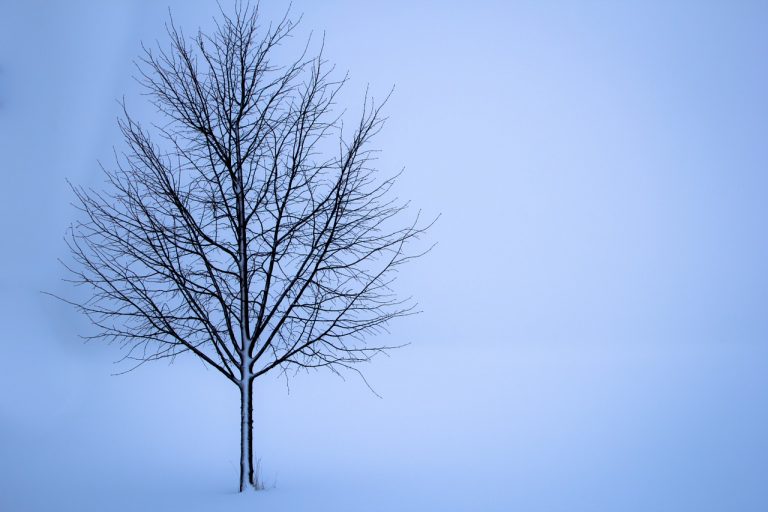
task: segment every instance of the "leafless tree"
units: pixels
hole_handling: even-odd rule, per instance
[[[99,328],[91,337],[121,343],[131,369],[146,362],[192,353],[238,387],[241,399],[240,490],[260,485],[253,465],[253,380],[274,370],[280,372],[323,367],[338,373],[393,347],[368,345],[366,337],[385,328],[389,320],[415,312],[411,299],[399,300],[390,287],[399,266],[417,255],[405,252],[405,246],[427,228],[416,213],[409,222],[399,223],[406,205],[390,195],[396,176],[380,177],[372,166],[375,154],[369,143],[383,125],[382,108],[366,95],[361,117],[345,132],[341,114],[334,113],[335,101],[347,78],[334,79],[321,50],[309,57],[309,42],[300,56],[286,64],[274,63],[276,51],[297,26],[288,14],[278,23],[260,27],[257,8],[238,6],[231,17],[222,12],[211,35],[199,32],[190,39],[169,22],[170,49],[146,49],[138,64],[139,79],[166,122],[144,127],[125,111],[119,123],[126,144],[113,169],[104,169],[108,183],[103,191],[74,187],[82,215],[67,238],[74,259],[66,265],[74,282],[89,288],[88,300],[72,301]]]

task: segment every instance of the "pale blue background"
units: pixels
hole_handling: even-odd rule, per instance
[[[235,388],[192,360],[145,368],[123,377],[110,377],[118,347],[82,344],[76,336],[89,328],[72,310],[39,294],[39,290],[69,293],[56,259],[67,254],[61,237],[75,215],[65,180],[100,187],[99,159],[109,165],[113,144],[119,147],[117,99],[124,95],[137,117],[153,118],[131,77],[141,42],[164,41],[165,4],[158,2],[4,2],[0,10],[0,221],[2,225],[0,269],[0,510],[443,510],[751,512],[768,510],[768,8],[766,2],[423,2],[295,1],[293,11],[305,13],[300,35],[326,30],[326,55],[353,76],[343,102],[358,106],[366,82],[379,97],[395,84],[388,127],[379,139],[382,169],[407,168],[398,190],[430,215],[443,214],[431,237],[440,243],[433,253],[403,272],[400,287],[419,298],[424,314],[396,324],[389,339],[415,342],[364,369],[383,400],[371,395],[358,379],[315,374],[294,379],[289,396],[283,382],[267,378],[258,387],[256,450],[273,490],[250,498],[237,495],[237,396]],[[209,25],[216,3],[175,1],[174,17],[186,30]],[[279,16],[286,4],[264,1],[265,20]]]

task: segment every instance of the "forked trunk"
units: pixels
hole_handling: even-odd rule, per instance
[[[253,395],[252,391],[253,383],[250,379],[245,379],[240,387],[241,397],[241,446],[240,469],[240,490],[241,492],[249,488],[257,489],[258,487],[254,470],[253,457],[253,405],[252,401]]]

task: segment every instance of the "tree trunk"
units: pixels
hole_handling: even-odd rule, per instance
[[[253,380],[245,378],[240,388],[241,394],[241,446],[240,469],[240,490],[241,492],[250,487],[257,488],[255,478],[253,460],[253,405],[252,401],[253,393]]]

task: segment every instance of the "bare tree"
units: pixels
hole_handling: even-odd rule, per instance
[[[211,36],[199,32],[190,39],[169,22],[170,49],[145,49],[137,68],[150,98],[167,122],[145,128],[125,112],[119,124],[127,144],[112,170],[104,169],[109,184],[103,192],[74,187],[83,220],[74,224],[67,240],[75,260],[67,266],[74,282],[89,287],[89,300],[70,301],[99,327],[93,338],[120,342],[132,367],[190,352],[238,386],[241,400],[240,490],[260,485],[253,466],[253,381],[273,370],[280,372],[325,367],[337,373],[392,347],[366,344],[366,336],[382,330],[391,319],[415,312],[411,299],[399,300],[390,287],[399,266],[417,255],[404,252],[405,245],[426,230],[416,214],[411,222],[397,224],[406,205],[390,195],[396,176],[381,179],[371,165],[376,153],[369,144],[382,126],[381,106],[366,96],[362,115],[351,130],[344,131],[341,118],[332,107],[347,77],[335,81],[321,49],[316,56],[307,57],[309,42],[300,56],[283,66],[272,61],[277,49],[292,33],[296,25],[287,14],[279,23],[260,28],[256,8],[239,6],[232,17],[222,13]]]

